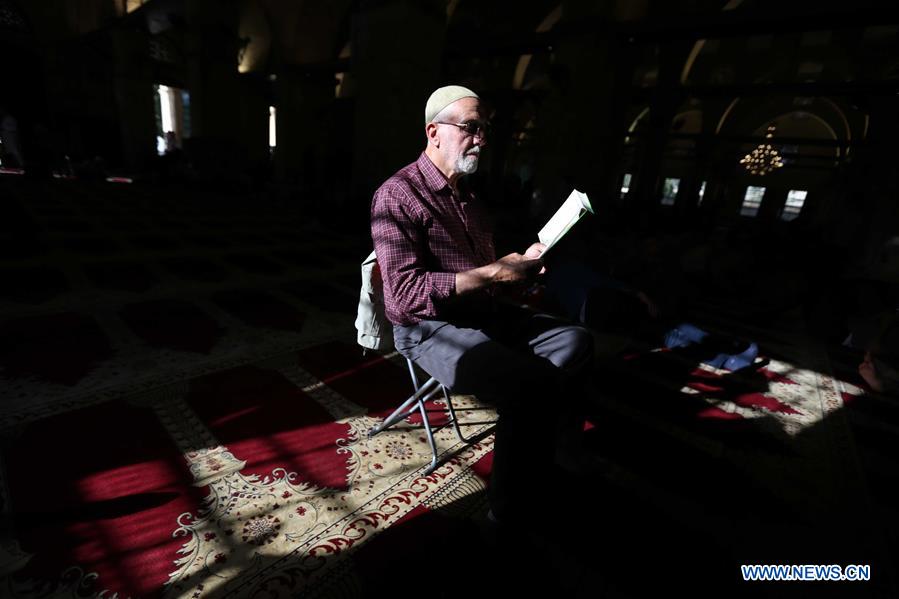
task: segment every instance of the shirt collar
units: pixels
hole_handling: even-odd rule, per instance
[[[424,178],[426,186],[433,192],[438,192],[445,188],[449,187],[449,181],[423,151],[417,161],[417,165]]]

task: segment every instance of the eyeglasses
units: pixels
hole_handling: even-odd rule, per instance
[[[474,136],[476,135],[482,139],[484,139],[490,135],[491,127],[489,123],[478,120],[473,120],[460,123],[443,122],[433,121],[437,124],[451,125],[459,128],[466,134],[470,136]]]

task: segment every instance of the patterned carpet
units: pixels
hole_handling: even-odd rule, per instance
[[[323,232],[281,206],[270,214],[251,203],[225,205],[213,196],[166,199],[129,186],[96,188],[3,181],[3,204],[6,246],[19,249],[3,266],[1,349],[3,411],[2,497],[6,519],[14,533],[4,540],[0,573],[7,574],[0,595],[39,597],[88,591],[127,596],[242,596],[275,588],[305,588],[381,530],[417,510],[435,508],[484,489],[485,466],[470,468],[490,451],[490,440],[465,448],[448,429],[438,434],[439,449],[449,455],[462,451],[427,478],[421,474],[431,455],[416,419],[370,440],[363,433],[412,391],[404,365],[376,356],[365,359],[352,343],[360,257],[352,248],[366,243]],[[487,428],[482,424],[467,428],[474,434]]]
[[[449,453],[462,451],[428,477],[421,474],[431,455],[424,436],[414,421],[370,439],[364,434],[406,388],[403,369],[381,358],[360,361],[352,347],[334,342],[279,356],[257,364],[234,367],[170,386],[128,396],[41,419],[26,426],[5,454],[8,487],[21,549],[34,553],[27,565],[8,581],[11,596],[31,596],[40,580],[73,591],[85,583],[124,596],[153,596],[160,592],[175,597],[290,595],[301,588],[310,594],[342,559],[416,509],[436,509],[484,489],[484,479],[469,467],[490,451],[490,440],[465,448],[448,428],[438,435],[440,450]],[[328,370],[326,363],[350,366],[350,372]],[[465,427],[475,434],[486,426]]]
[[[138,186],[32,183],[0,177],[0,394],[4,399],[0,414],[0,597],[344,597],[381,596],[401,586],[439,597],[465,592],[526,594],[540,591],[613,598],[663,596],[675,588],[690,588],[695,597],[782,597],[803,585],[748,584],[738,580],[740,563],[873,564],[871,584],[814,586],[814,596],[893,597],[895,589],[896,523],[895,406],[865,392],[851,368],[833,361],[805,337],[800,316],[786,309],[759,322],[727,303],[697,302],[690,318],[707,329],[758,340],[763,352],[756,366],[734,373],[702,367],[693,356],[641,346],[608,353],[599,365],[587,444],[600,459],[596,477],[559,481],[534,472],[531,517],[520,530],[544,530],[538,547],[516,541],[499,553],[474,522],[485,514],[492,436],[466,447],[447,429],[437,439],[447,461],[429,477],[422,474],[430,455],[417,418],[370,440],[363,433],[411,392],[405,365],[394,356],[363,356],[353,341],[359,263],[370,241],[333,233],[307,220],[297,208],[260,197],[232,198],[193,192],[152,193]],[[492,411],[463,412],[468,433],[486,433]],[[619,340],[599,336],[604,347],[621,347]],[[456,397],[461,405],[479,407],[473,397]],[[537,431],[533,451],[546,450]]]

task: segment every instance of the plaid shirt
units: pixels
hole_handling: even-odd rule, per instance
[[[487,292],[478,292],[461,300],[447,301],[455,295],[455,273],[486,265],[496,260],[492,234],[486,214],[471,193],[454,191],[446,178],[423,152],[417,161],[403,168],[387,180],[374,194],[371,211],[371,233],[384,285],[385,312],[389,320],[398,325],[407,325],[430,319],[448,319],[451,315],[482,307],[490,300]]]

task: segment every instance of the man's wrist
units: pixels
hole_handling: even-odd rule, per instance
[[[495,284],[497,275],[501,267],[495,262],[490,263],[480,268],[484,271],[483,272],[482,277],[484,286],[487,287]]]
[[[495,262],[487,265],[462,272],[456,274],[456,294],[459,295],[487,288],[494,284],[496,276],[500,268]]]

